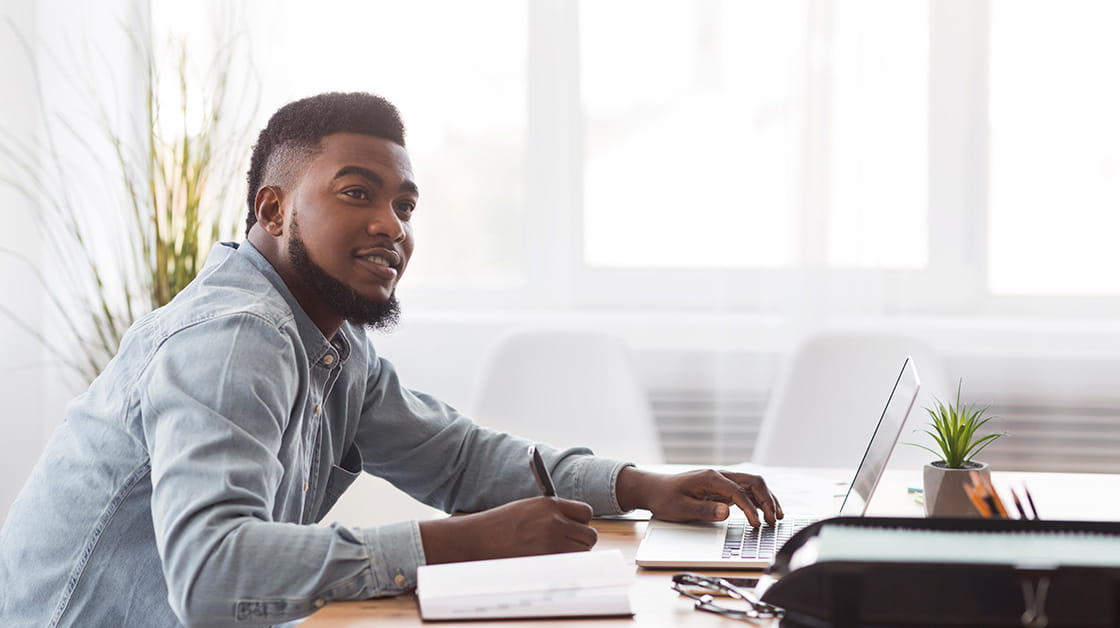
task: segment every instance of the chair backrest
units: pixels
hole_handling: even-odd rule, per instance
[[[936,448],[931,439],[921,431],[929,418],[924,408],[931,406],[934,397],[946,401],[950,390],[943,359],[923,341],[903,336],[870,332],[822,332],[800,342],[786,361],[770,396],[751,461],[762,465],[849,468],[857,466],[883,410],[894,382],[907,356],[912,356],[921,382],[918,398],[902,431],[888,467],[919,467],[936,458],[927,451],[904,443],[913,442]]]
[[[481,425],[559,447],[588,446],[598,455],[640,463],[659,463],[664,459],[648,398],[638,378],[630,353],[621,339],[606,333],[571,330],[517,331],[501,339],[488,357],[473,407],[473,418]]]
[[[417,501],[382,478],[365,473],[361,473],[320,522],[325,525],[336,521],[355,526],[367,526],[387,524],[407,520],[424,520],[445,517],[446,513]]]

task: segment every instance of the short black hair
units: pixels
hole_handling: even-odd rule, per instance
[[[293,166],[304,162],[303,157],[313,155],[320,149],[322,138],[335,133],[346,132],[383,138],[404,146],[405,131],[398,109],[384,97],[364,92],[328,92],[288,103],[275,112],[259,135],[253,150],[247,177],[248,186],[247,203],[246,235],[256,222],[255,209],[255,197],[267,178],[286,177],[292,173]]]

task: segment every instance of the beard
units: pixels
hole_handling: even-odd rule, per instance
[[[400,307],[394,291],[385,302],[367,299],[355,290],[333,277],[310,259],[305,245],[299,235],[297,224],[293,217],[289,250],[289,259],[300,280],[312,289],[332,311],[352,324],[375,330],[387,330],[393,328],[399,321]]]

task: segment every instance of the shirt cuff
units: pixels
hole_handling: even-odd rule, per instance
[[[415,588],[417,567],[425,563],[425,560],[418,521],[404,521],[380,526],[361,528],[375,586],[369,597],[393,596],[409,592]]]
[[[558,470],[556,480],[559,496],[585,502],[591,506],[595,515],[615,515],[624,513],[618,502],[616,487],[618,475],[623,468],[635,466],[631,463],[595,456],[580,456],[569,459],[570,463],[564,465]]]

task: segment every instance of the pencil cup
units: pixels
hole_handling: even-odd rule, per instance
[[[986,479],[990,476],[989,464],[980,462],[971,462],[966,464],[966,468],[958,469],[947,468],[936,463],[927,463],[923,469],[923,485],[926,516],[934,517],[980,517],[965,491],[965,485],[970,483],[970,472],[976,471]]]

